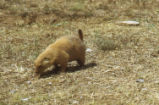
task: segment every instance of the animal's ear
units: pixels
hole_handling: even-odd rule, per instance
[[[45,65],[49,63],[50,61],[50,59],[48,58],[44,58],[43,61],[43,65]]]

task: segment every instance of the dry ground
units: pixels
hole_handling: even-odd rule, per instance
[[[159,0],[79,0],[11,0],[1,0],[0,5],[0,89],[0,105],[66,105],[70,104],[81,105],[159,105],[159,64],[158,66],[159,59],[158,52],[159,48],[158,43],[159,45],[159,13]],[[84,40],[88,48],[92,49],[92,52],[87,52],[86,59],[86,65],[80,69],[75,62],[68,63],[68,72],[61,74],[57,74],[53,73],[45,76],[39,80],[33,79],[33,68],[34,70],[33,62],[40,52],[44,50],[46,46],[53,42],[62,35],[77,35],[77,29],[83,29],[84,35]],[[135,20],[140,22],[140,26],[121,26],[114,23],[120,20]]]

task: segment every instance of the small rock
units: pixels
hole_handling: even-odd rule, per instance
[[[127,25],[138,26],[139,24],[139,22],[135,21],[120,21],[116,23],[119,25]]]
[[[30,98],[26,98],[20,99],[23,101],[27,101],[31,98],[29,97]]]
[[[146,88],[142,88],[143,91],[146,91],[148,89]]]
[[[79,102],[77,100],[73,100],[72,104],[73,103],[74,104],[78,104]]]
[[[86,52],[92,52],[93,50],[89,48],[88,49],[87,47]]]
[[[137,79],[136,82],[143,83],[144,81],[144,79]]]
[[[27,81],[27,84],[31,84],[31,81]]]
[[[11,90],[10,93],[13,94],[17,91],[15,90]]]
[[[47,83],[50,85],[52,85],[52,82]]]

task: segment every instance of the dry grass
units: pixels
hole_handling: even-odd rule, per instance
[[[104,37],[100,37],[100,35],[96,35],[94,41],[95,39],[94,43],[96,43],[96,44],[99,49],[105,51],[118,49],[116,48],[121,47],[116,44],[118,43],[114,41],[116,40],[109,39]]]
[[[0,105],[39,105],[43,104],[50,105],[78,104],[79,105],[159,105],[159,76],[158,78],[159,70],[158,61],[159,57],[158,50],[159,36],[158,27],[158,11],[159,1],[155,0],[88,0],[54,0],[54,2],[48,0],[44,1],[34,0],[3,0],[0,3],[0,52]],[[83,29],[84,35],[84,40],[88,48],[92,48],[93,52],[87,52],[86,59],[86,66],[81,68],[76,67],[76,62],[72,62],[68,64],[68,72],[61,74],[55,74],[51,73],[38,80],[34,79],[32,73],[34,68],[33,63],[34,59],[51,43],[61,36],[74,34],[76,35],[79,28]],[[135,20],[140,22],[140,26],[120,26],[114,23],[120,20]],[[105,49],[99,50],[104,47]]]

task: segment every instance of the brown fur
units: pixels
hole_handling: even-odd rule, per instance
[[[83,42],[83,35],[82,30],[79,29],[78,32],[79,36],[64,36],[59,39],[54,42],[56,43],[51,44],[47,47],[45,51],[40,54],[35,61],[35,70],[36,74],[41,75],[45,69],[53,65],[56,67],[59,65],[61,66],[61,71],[65,72],[67,65],[68,62],[76,60],[80,66],[83,66],[85,62],[85,46]]]

